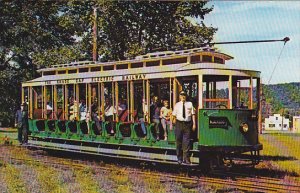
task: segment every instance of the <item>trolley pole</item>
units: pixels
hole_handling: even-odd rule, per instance
[[[94,7],[94,17],[93,32],[93,60],[94,62],[97,61],[97,51],[98,53],[97,46],[97,9],[98,8]]]

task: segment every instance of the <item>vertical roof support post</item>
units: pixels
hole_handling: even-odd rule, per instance
[[[177,101],[177,85],[176,78],[173,78],[173,107],[174,107]]]
[[[21,100],[23,104],[25,102],[24,98],[24,94],[25,90],[24,87],[21,87]]]
[[[119,104],[118,106],[119,102],[119,87],[118,82],[115,82],[115,102],[116,100],[115,104],[116,103],[114,107],[115,110],[116,108],[116,117],[115,119],[118,123],[119,121],[119,112],[118,114],[119,110]]]
[[[57,85],[53,85],[53,90],[54,94],[53,92],[54,95],[53,100],[53,105],[52,103],[53,106],[53,111],[55,120],[56,119],[58,119],[57,114],[58,110],[57,105]]]
[[[147,105],[147,109],[146,113],[147,111],[146,119],[149,124],[150,122],[150,82],[148,78],[146,81],[146,97]]]
[[[29,118],[32,119],[33,117],[33,97],[32,96],[33,94],[32,89],[33,91],[32,86],[29,86],[28,90],[29,88],[29,98],[28,96],[29,100]]]
[[[172,103],[172,79],[170,76],[169,81],[169,108],[170,108],[174,109],[171,107],[174,107]]]
[[[261,98],[263,93],[262,86],[262,82],[260,81],[262,81],[259,77],[257,80],[257,93],[256,91],[257,96],[257,100],[258,104],[257,103],[258,113],[258,124],[259,122],[258,129],[260,134],[262,134],[262,100],[261,102],[262,98]]]
[[[54,85],[52,85],[51,88],[51,93],[52,97],[51,95],[52,101],[51,99],[52,106],[52,110],[51,115],[52,113],[52,119],[56,119],[54,117],[54,113],[56,110],[54,107]]]
[[[229,93],[228,108],[228,109],[232,109],[232,75],[229,75],[228,89]]]
[[[100,119],[100,117],[102,112],[101,107],[101,103],[103,102],[101,96],[101,88],[100,83],[97,84],[98,88],[97,90],[98,92],[97,93],[98,97],[97,95],[98,101],[98,106],[97,104],[98,108],[97,107],[98,110],[98,115]]]
[[[131,107],[130,110],[131,111],[130,113],[131,117],[130,115],[131,120],[130,121],[134,122],[134,95],[135,97],[134,89],[134,85],[132,79],[130,82],[130,95],[129,93]]]
[[[69,114],[68,107],[68,102],[69,104],[68,95],[68,85],[66,84],[61,86],[64,87],[64,96],[65,94],[64,101],[64,105],[65,115],[64,119],[67,120],[68,120],[68,112]]]
[[[104,108],[105,103],[104,88],[104,84],[102,81],[100,84],[101,91],[100,95],[101,93],[101,104],[102,118],[103,122],[104,120],[104,114],[105,108],[104,110],[105,106]]]
[[[42,110],[43,114],[42,112],[43,117],[41,118],[46,119],[47,119],[47,114],[46,116],[47,112],[47,107],[46,109],[47,105],[47,90],[46,86],[42,86],[43,94],[43,98],[42,96],[43,100]]]
[[[197,98],[198,102],[198,110],[202,108],[203,108],[203,98],[202,100],[203,96],[202,97],[203,89],[203,85],[202,87],[203,81],[203,75],[201,74],[199,75],[198,76],[198,100]]]
[[[253,78],[251,75],[250,80],[250,91],[249,95],[250,103],[250,109],[253,109]]]

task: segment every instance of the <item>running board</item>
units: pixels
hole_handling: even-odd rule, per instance
[[[178,165],[177,160],[177,156],[175,155],[170,155],[166,154],[167,150],[165,154],[137,151],[123,150],[119,148],[117,149],[103,148],[99,143],[98,147],[91,147],[87,146],[73,145],[64,143],[57,143],[41,141],[33,140],[29,140],[27,147],[32,147],[51,150],[60,151],[65,151],[70,152],[87,154],[94,155],[98,155],[108,157],[113,157],[131,159],[143,161],[148,161],[162,163],[174,164]],[[198,166],[199,164],[199,159],[196,157],[191,157],[191,160],[192,164],[188,166]]]

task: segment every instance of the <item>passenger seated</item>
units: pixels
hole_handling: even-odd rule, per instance
[[[98,105],[97,100],[98,102],[97,98],[94,98],[93,102],[91,106],[91,113],[92,117],[91,117],[94,122],[95,122],[97,129],[99,132],[100,134],[102,130],[98,116]]]
[[[47,109],[47,117],[48,119],[51,115],[53,109],[50,103],[51,102],[47,102],[46,111]],[[53,118],[53,117],[52,116],[52,118]]]
[[[80,104],[79,105],[80,118],[81,122],[82,120],[86,120],[86,112],[87,114],[86,109],[85,100],[81,100]]]
[[[125,121],[120,119],[123,117],[123,116],[127,109],[126,101],[124,99],[120,99],[118,106],[118,114],[120,121]]]
[[[140,122],[142,131],[144,136],[146,135],[145,118],[144,120],[145,113],[143,112],[145,112],[141,106],[139,104],[137,107],[137,113],[138,121]]]
[[[76,120],[77,116],[78,108],[78,104],[75,99],[71,105],[70,104],[69,113],[70,115],[69,120],[73,121]]]
[[[151,122],[154,123],[154,127],[156,135],[156,139],[158,140],[160,139],[159,137],[160,133],[159,129],[160,117],[160,104],[157,96],[154,96],[153,99],[152,104],[150,106],[150,114]]]
[[[118,106],[118,110],[121,111],[123,111],[127,109],[126,101],[124,99],[120,99]]]
[[[53,110],[52,106],[51,106],[50,102],[47,102],[47,110]]]
[[[88,132],[89,134],[90,130],[89,124],[90,120],[90,111],[86,111],[86,115],[85,118],[87,126]],[[97,127],[97,129],[98,129],[98,128]]]
[[[244,103],[244,101],[241,101],[240,107],[241,109],[245,109],[248,108]]]
[[[116,114],[116,111],[114,107],[112,105],[109,99],[106,99],[105,102],[105,106],[104,115],[105,121],[108,121],[109,123],[109,127],[111,135],[112,134],[116,133],[115,132],[113,128],[113,116],[115,112]]]
[[[170,117],[172,113],[172,111],[169,107],[169,102],[166,100],[164,100],[163,103],[164,106],[161,108],[160,113],[161,123],[164,130],[164,140],[167,140],[167,124],[171,125],[170,126],[170,129],[172,129],[172,124],[170,120]]]

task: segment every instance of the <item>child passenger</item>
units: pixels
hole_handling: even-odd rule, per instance
[[[160,111],[160,113],[161,123],[164,130],[164,140],[167,140],[167,124],[170,124],[170,130],[172,126],[172,125],[170,121],[170,117],[172,113],[172,111],[169,107],[169,104],[167,100],[164,100],[163,102],[163,106]]]

